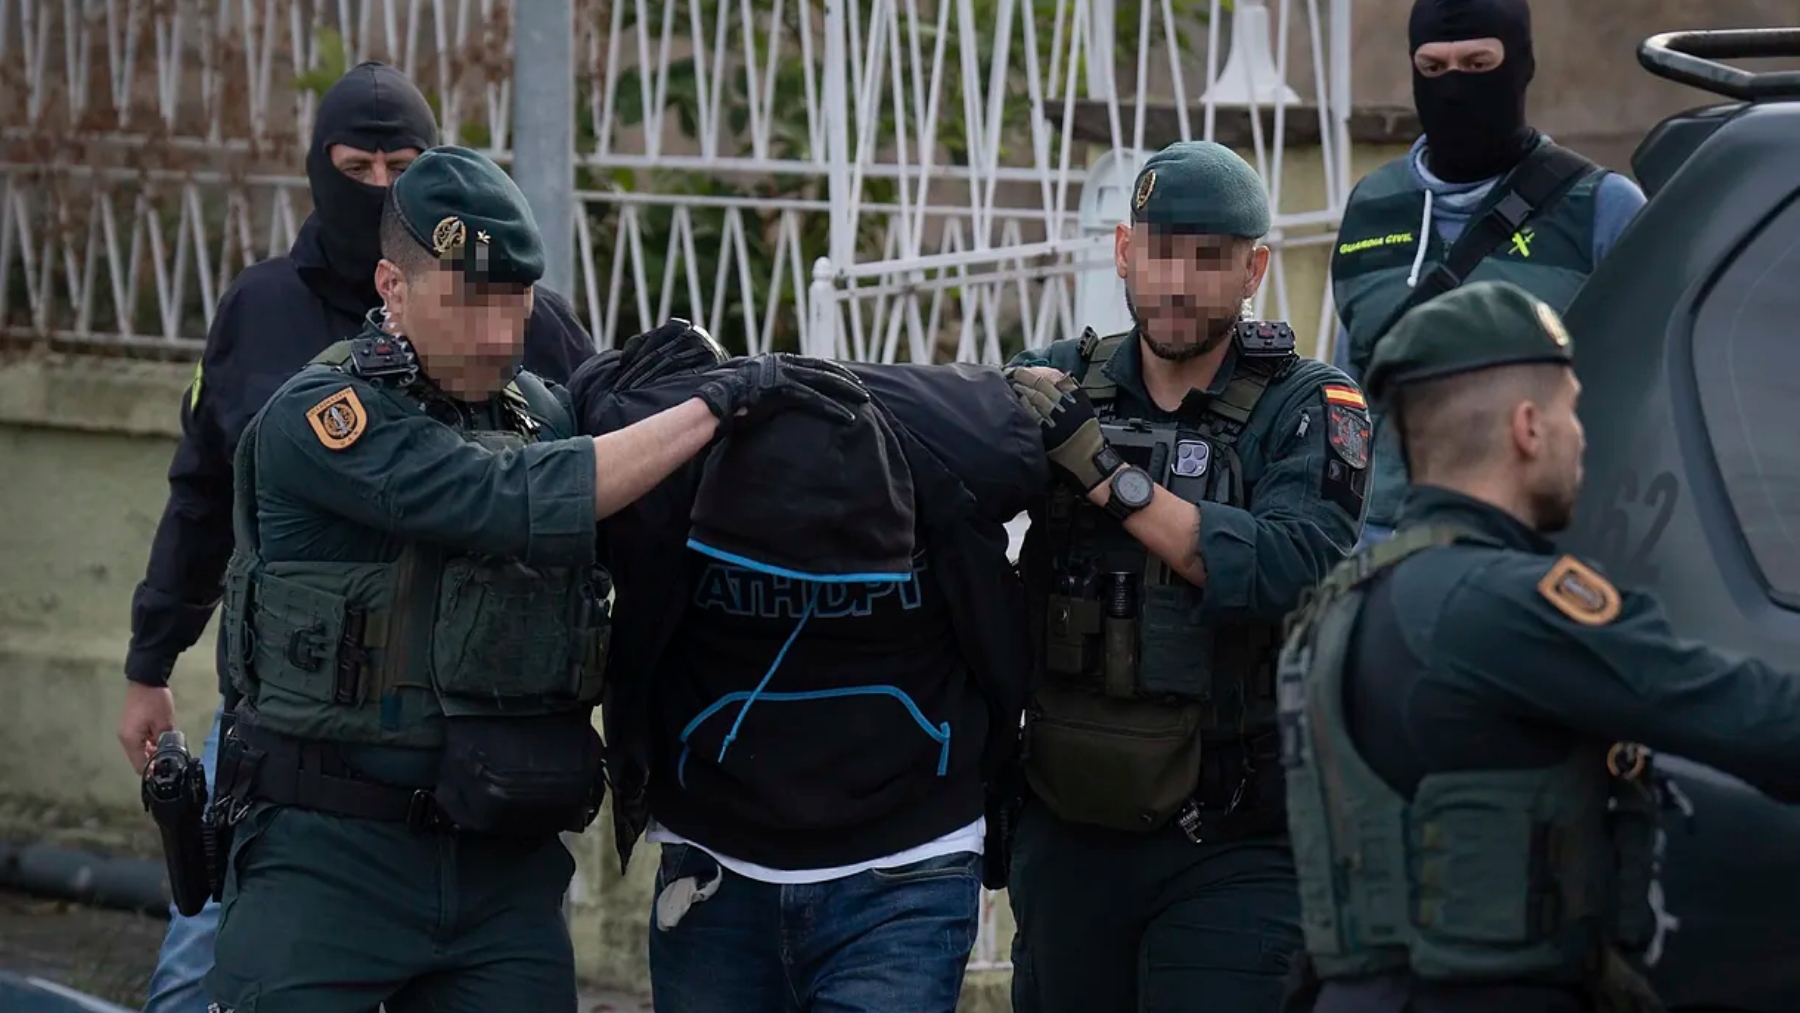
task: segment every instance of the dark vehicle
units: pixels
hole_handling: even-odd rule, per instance
[[[1566,548],[1598,558],[1620,583],[1656,592],[1680,632],[1800,670],[1800,71],[1750,73],[1717,60],[1800,56],[1800,29],[1672,33],[1651,38],[1638,51],[1646,70],[1732,100],[1670,117],[1648,135],[1633,157],[1633,169],[1652,199],[1569,309],[1588,445],[1586,486]],[[1653,981],[1676,1013],[1789,1013],[1800,1009],[1800,809],[1771,801],[1734,778],[1678,758],[1661,758],[1691,810],[1666,821],[1662,880],[1652,896],[1661,926],[1651,953]]]

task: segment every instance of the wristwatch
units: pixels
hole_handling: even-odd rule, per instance
[[[1114,473],[1109,481],[1110,496],[1105,506],[1106,511],[1121,522],[1150,504],[1153,498],[1155,485],[1147,472],[1133,465],[1128,465]]]

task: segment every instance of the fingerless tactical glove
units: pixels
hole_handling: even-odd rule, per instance
[[[1045,451],[1050,460],[1069,481],[1085,494],[1104,482],[1122,461],[1105,439],[1090,401],[1078,384],[1066,376],[1053,379],[1046,371],[1022,367],[1005,370],[1005,375],[1024,408],[1041,426]]]

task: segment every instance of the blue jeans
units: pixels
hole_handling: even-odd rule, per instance
[[[209,899],[201,911],[192,917],[183,917],[171,907],[171,921],[149,987],[144,1013],[207,1013],[208,1001],[202,983],[213,964],[214,941],[219,915],[219,904]],[[202,761],[210,790],[216,780],[218,743],[222,711],[222,702],[203,745]]]
[[[758,882],[723,869],[704,850],[690,845],[664,845],[656,885],[658,898],[669,884],[690,876],[701,889],[722,876],[715,890],[691,906],[667,930],[652,916],[649,951],[654,1009],[660,1013],[954,1013],[978,925],[981,856],[970,853],[953,854],[894,869],[872,871],[818,884],[784,885]]]

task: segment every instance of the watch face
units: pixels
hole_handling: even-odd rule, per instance
[[[1125,504],[1132,506],[1146,506],[1153,496],[1153,484],[1147,473],[1135,468],[1131,468],[1118,474],[1113,483],[1113,494],[1120,497]]]

